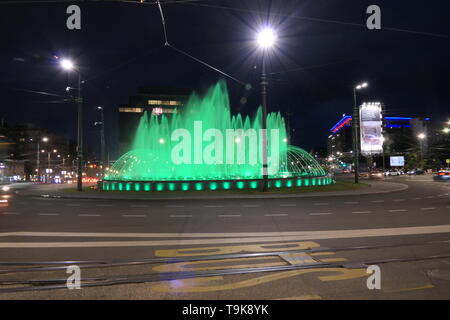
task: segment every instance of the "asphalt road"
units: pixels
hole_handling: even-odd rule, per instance
[[[433,182],[428,176],[394,178],[390,180],[408,185],[408,189],[398,192],[372,195],[277,199],[170,200],[158,201],[48,199],[20,196],[15,197],[7,209],[0,217],[0,262],[80,260],[133,261],[154,258],[178,258],[178,263],[152,263],[96,268],[82,268],[82,278],[97,277],[160,275],[162,281],[104,286],[74,290],[63,289],[33,292],[1,293],[1,289],[12,287],[1,280],[13,279],[60,278],[68,277],[64,269],[42,272],[17,272],[18,265],[2,265],[1,270],[15,269],[0,274],[0,298],[63,298],[90,299],[94,298],[169,299],[389,299],[421,298],[450,299],[450,289],[450,183]],[[366,285],[368,264],[376,264],[381,268],[382,290],[369,290]],[[283,267],[301,265],[309,268],[246,273],[250,267]],[[177,278],[172,274],[166,279],[164,274],[183,271],[200,272],[192,279]],[[244,270],[235,274],[207,275],[206,270]],[[258,256],[233,256],[234,254],[264,253],[268,255]],[[200,261],[183,261],[193,257],[209,259]],[[214,255],[228,255],[217,260]],[[337,264],[322,267],[322,263]],[[293,255],[285,254],[293,250]]]

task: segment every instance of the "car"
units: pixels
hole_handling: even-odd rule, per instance
[[[434,174],[434,180],[437,181],[450,181],[450,170],[441,170]]]
[[[12,190],[9,184],[1,184],[0,187],[0,214],[8,208],[10,199],[12,195]]]
[[[374,179],[380,180],[384,179],[384,175],[382,171],[378,170],[374,170],[369,173],[369,179],[376,180]]]
[[[414,169],[409,171],[406,173],[409,175],[422,175],[426,172],[422,169]]]
[[[358,176],[364,178],[365,178],[369,177],[369,173],[367,172],[359,172]]]
[[[402,173],[398,170],[393,169],[389,170],[384,173],[386,177],[387,176],[400,176]]]

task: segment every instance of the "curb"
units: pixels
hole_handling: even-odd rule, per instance
[[[390,182],[382,182],[397,186],[396,188],[389,190],[384,190],[364,192],[353,192],[349,193],[333,194],[333,191],[320,193],[308,194],[283,194],[261,195],[250,195],[246,196],[240,195],[218,196],[201,196],[179,197],[168,197],[136,198],[130,197],[126,198],[106,197],[67,196],[58,194],[54,195],[49,194],[45,195],[27,195],[27,197],[53,198],[64,199],[96,200],[136,201],[164,201],[197,200],[221,200],[258,199],[275,199],[298,198],[334,197],[345,196],[357,196],[381,194],[404,191],[410,187],[405,184]],[[373,184],[370,184],[370,188],[372,188]]]

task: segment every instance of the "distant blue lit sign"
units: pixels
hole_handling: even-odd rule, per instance
[[[405,163],[405,161],[404,156],[391,156],[390,159],[390,163],[391,167],[403,167]]]

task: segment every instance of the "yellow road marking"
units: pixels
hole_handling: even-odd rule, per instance
[[[423,286],[411,288],[396,289],[394,290],[383,290],[383,292],[392,293],[406,292],[418,290],[434,288],[434,285],[430,284],[428,284]]]
[[[318,243],[309,241],[303,242],[275,243],[267,243],[255,245],[226,246],[214,247],[193,248],[179,249],[155,250],[155,256],[164,257],[201,256],[209,255],[228,254],[243,252],[261,252],[280,251],[303,250],[321,246]]]
[[[300,296],[296,296],[284,298],[274,299],[277,300],[318,300],[322,299],[321,296],[317,295],[302,295]]]
[[[316,269],[304,269],[273,273],[266,275],[246,280],[235,282],[215,285],[213,284],[208,286],[207,284],[223,280],[223,276],[206,277],[190,279],[162,281],[152,286],[151,288],[156,291],[167,293],[186,293],[218,291],[229,290],[234,290],[242,288],[254,286],[295,276],[311,273],[331,273],[335,275],[323,276],[319,276],[320,281],[327,281],[344,280],[364,277],[368,276],[365,269],[326,268],[318,268]],[[337,275],[333,273],[338,273]]]
[[[199,271],[204,271],[215,270],[228,269],[251,268],[262,267],[281,266],[288,265],[277,256],[272,256],[260,258],[262,257],[227,259],[214,260],[202,261],[184,262],[169,264],[165,264],[154,267],[152,270],[159,272],[176,272]],[[251,264],[231,265],[218,265],[208,266],[194,267],[200,265],[220,263],[235,262],[245,262],[261,260],[261,259],[274,260],[276,259],[281,261],[273,262],[268,262]]]

